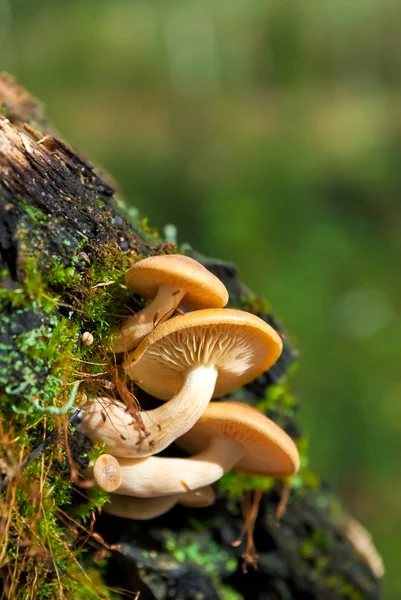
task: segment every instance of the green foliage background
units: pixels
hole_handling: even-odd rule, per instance
[[[0,68],[11,72],[47,104],[47,114],[70,143],[112,172],[127,197],[158,227],[173,222],[178,228],[180,242],[189,242],[200,251],[235,262],[252,290],[265,294],[298,341],[302,360],[292,383],[302,398],[301,420],[310,436],[313,466],[330,480],[354,513],[371,530],[387,565],[386,599],[400,598],[401,482],[399,464],[401,445],[400,305],[401,301],[401,168],[401,4],[393,0],[251,0],[67,0],[0,0]]]

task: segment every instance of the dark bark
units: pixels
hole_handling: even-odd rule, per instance
[[[9,77],[3,76],[0,80],[0,146],[0,267],[1,271],[0,370],[0,396],[3,412],[13,418],[8,405],[23,406],[27,401],[27,389],[19,390],[25,373],[6,362],[11,350],[24,361],[23,350],[14,342],[20,334],[45,326],[51,329],[55,326],[44,307],[28,288],[26,305],[16,307],[9,294],[26,284],[28,262],[32,258],[47,288],[60,297],[56,315],[78,321],[82,331],[86,328],[104,333],[104,323],[92,312],[86,317],[87,307],[103,299],[93,295],[93,266],[98,265],[105,277],[114,278],[113,260],[174,250],[170,244],[159,239],[139,221],[132,221],[112,187],[94,168],[54,135],[35,100]],[[228,499],[221,494],[214,507],[197,511],[178,506],[162,517],[148,522],[131,522],[102,515],[97,519],[96,528],[109,544],[120,544],[126,553],[111,550],[105,577],[110,585],[141,592],[141,600],[174,598],[178,600],[234,598],[234,589],[246,600],[328,599],[380,599],[379,581],[366,561],[346,538],[343,527],[347,517],[337,497],[313,474],[304,470],[290,496],[286,513],[277,527],[275,513],[284,485],[279,482],[262,497],[254,538],[259,557],[257,570],[250,566],[246,575],[242,570],[243,545],[234,548],[231,543],[239,537],[243,521],[237,497]],[[235,266],[192,253],[222,280],[230,291],[230,304],[256,312],[278,329],[274,316],[263,312],[263,306],[237,278]],[[235,395],[251,404],[263,400],[272,386],[282,385],[289,367],[296,358],[295,350],[285,337],[284,353],[276,366]],[[303,440],[297,417],[297,404],[292,398],[290,403],[269,403],[269,415],[280,423],[292,437]],[[35,370],[35,385],[45,386],[52,368],[30,356],[30,367]],[[54,265],[75,268],[80,278],[54,277]],[[116,289],[113,301],[130,302],[125,291]],[[110,314],[108,326],[117,320]],[[132,306],[137,307],[141,299],[134,299]],[[79,457],[79,442],[73,453]]]

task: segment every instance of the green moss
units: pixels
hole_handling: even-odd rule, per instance
[[[330,575],[323,580],[325,587],[329,590],[336,590],[337,597],[340,597],[344,600],[363,600],[363,595],[350,584],[346,582],[343,578],[337,575]]]
[[[109,494],[97,486],[87,489],[83,494],[84,498],[83,502],[75,506],[70,510],[70,514],[75,518],[78,519],[84,523],[88,522],[92,515],[92,512],[100,508],[109,501]]]
[[[23,198],[18,198],[18,204],[23,213],[28,216],[31,220],[33,224],[42,225],[47,223],[50,219],[50,215],[46,214],[40,209],[34,206]]]
[[[0,382],[2,415],[4,420],[0,422],[2,436],[18,440],[18,456],[25,457],[41,440],[43,427],[50,431],[58,428],[62,422],[57,415],[47,415],[44,423],[42,411],[48,407],[63,406],[70,396],[72,383],[79,377],[79,359],[84,349],[79,342],[82,325],[87,322],[86,305],[93,309],[92,301],[103,303],[110,293],[100,288],[83,300],[80,288],[82,278],[73,265],[69,266],[54,264],[40,271],[36,256],[25,261],[25,280],[19,289],[0,289],[1,338],[0,347]],[[69,509],[72,491],[68,457],[60,444],[53,450],[43,455],[41,460],[33,461],[24,471],[22,481],[17,487],[13,503],[11,524],[13,535],[8,538],[7,555],[10,566],[15,565],[14,585],[19,598],[55,598],[61,596],[59,579],[62,580],[63,597],[90,598],[110,598],[105,588],[90,581],[76,559],[81,549],[73,550],[74,535],[65,524],[72,523],[69,519],[59,519],[60,514]],[[95,508],[107,501],[108,495],[94,487],[85,491],[86,502],[77,508],[76,517],[84,522]],[[61,286],[69,301],[79,305],[79,311],[70,310],[69,318],[60,314],[59,307],[65,300],[54,293],[53,287]],[[99,271],[90,273],[94,284],[102,278],[116,275],[116,266],[109,270],[110,260],[105,259]],[[105,308],[95,326],[103,330],[109,325]],[[52,466],[55,456],[58,464],[65,465],[65,475],[58,468],[55,472]],[[22,560],[23,552],[32,552],[28,562]],[[126,267],[127,261],[122,261],[119,276]],[[40,401],[41,411],[32,401]],[[6,418],[12,412],[16,413],[11,419]]]
[[[77,560],[78,548],[74,548],[74,523],[63,518],[64,523],[71,523],[71,529],[63,526],[57,515],[67,510],[71,500],[71,485],[68,479],[48,472],[48,456],[45,465],[42,461],[34,461],[25,469],[23,479],[16,488],[12,504],[12,517],[11,533],[18,543],[9,543],[7,550],[7,561],[13,575],[14,597],[27,599],[40,598],[76,597],[81,599],[97,597],[102,598],[110,598],[106,588],[97,581],[91,581],[83,571]],[[68,460],[64,453],[63,460]],[[58,455],[63,451],[59,448]],[[41,481],[40,491],[38,485]]]
[[[307,561],[313,566],[313,570],[327,589],[331,591],[335,591],[335,597],[347,600],[362,600],[362,594],[340,575],[330,573],[331,569],[337,566],[332,564],[332,558],[331,554],[334,541],[334,537],[326,531],[320,530],[314,530],[309,538],[301,543],[299,549],[300,556]],[[327,595],[331,595],[328,590]]]
[[[9,108],[2,104],[0,106],[0,115],[8,119],[10,119],[13,117],[13,113],[11,112]]]
[[[110,334],[110,326],[118,321],[118,315],[124,314],[122,299],[125,295],[120,285],[123,283],[125,273],[132,262],[127,256],[116,253],[95,257],[91,266],[88,270],[85,276],[85,286],[86,300],[84,308],[84,316],[78,316],[84,328],[85,323],[90,324],[89,329],[97,340],[102,340],[104,345],[106,339]],[[93,355],[93,348],[88,349],[88,355]]]
[[[255,476],[235,471],[230,471],[223,476],[218,482],[219,491],[224,495],[231,497],[240,497],[246,492],[260,488],[266,492],[272,489],[275,484],[275,480],[268,477]]]
[[[202,528],[195,527],[194,531],[188,530],[182,531],[177,535],[170,532],[165,532],[164,543],[163,542],[164,549],[170,553],[178,562],[191,562],[202,568],[202,570],[209,574],[222,599],[229,600],[242,600],[242,596],[229,587],[222,584],[222,578],[226,577],[237,570],[238,564],[238,559],[221,549],[202,524]]]
[[[301,458],[301,469],[299,473],[291,478],[292,487],[295,489],[302,489],[306,492],[309,488],[309,490],[317,491],[320,486],[320,479],[318,475],[313,471],[311,469],[302,467],[303,458],[302,457],[306,455],[300,452]]]
[[[76,268],[74,265],[70,266],[66,266],[62,264],[58,263],[54,263],[50,268],[46,269],[44,275],[46,283],[50,286],[57,286],[62,285],[66,287],[72,287],[78,284],[81,278],[80,274],[76,272]]]
[[[160,241],[159,233],[157,229],[153,227],[149,226],[148,218],[137,219],[133,226],[140,231],[141,235],[146,242],[150,244],[154,244]]]
[[[29,331],[14,336],[12,323],[9,332],[11,337],[8,344],[3,343],[0,349],[0,385],[4,386],[5,394],[2,395],[2,412],[7,414],[7,408],[11,408],[15,412],[27,413],[34,410],[32,399],[38,399],[43,406],[52,405],[56,402],[61,404],[65,402],[68,391],[65,384],[66,379],[74,366],[72,361],[78,336],[77,327],[65,318],[60,319],[54,314],[48,317],[40,326]],[[17,318],[26,314],[30,314],[29,309],[20,308],[12,314]]]
[[[325,572],[330,571],[332,563],[331,552],[334,540],[333,535],[324,530],[315,530],[308,539],[302,542],[299,549],[301,557],[307,561],[312,562],[314,571],[319,574],[319,579],[324,583],[325,587],[336,592],[335,597],[342,598],[345,600],[362,600],[362,594],[340,575],[336,574],[329,574]]]
[[[32,256],[26,258],[24,265],[25,275],[24,280],[18,288],[10,288],[0,287],[0,307],[4,307],[7,303],[14,307],[23,307],[38,310],[42,310],[47,313],[54,312],[59,300],[58,296],[48,289],[38,264],[38,256]],[[2,320],[4,323],[4,315],[2,315]]]
[[[14,413],[11,419],[0,424],[3,434],[18,441],[18,456],[26,456],[42,439],[44,426],[47,431],[57,429],[64,420],[58,415],[48,413],[44,422],[43,410],[64,406],[71,396],[72,385],[80,376],[80,360],[85,359],[100,363],[104,361],[104,344],[109,335],[110,326],[117,321],[126,292],[120,285],[133,258],[121,253],[118,248],[110,247],[94,254],[88,245],[91,263],[88,269],[79,271],[80,260],[75,252],[65,264],[46,258],[35,256],[27,257],[24,264],[25,280],[17,289],[0,288],[1,334],[0,349],[0,397],[3,418]],[[22,571],[15,574],[15,586],[21,580],[30,592],[25,598],[52,598],[61,597],[59,577],[62,581],[64,597],[89,598],[111,598],[109,592],[97,582],[92,584],[77,561],[81,549],[73,550],[76,524],[87,522],[95,509],[107,502],[109,495],[96,487],[82,490],[83,502],[71,508],[72,487],[68,456],[59,444],[26,468],[16,494],[12,514],[13,537],[9,539],[7,550],[9,564],[21,565]],[[21,540],[26,548],[33,544],[39,551],[28,564],[21,560],[21,548],[15,540]],[[45,224],[47,216],[30,206],[26,213],[34,226]],[[90,347],[81,346],[80,336],[84,330],[91,330],[96,342]],[[85,365],[85,374],[102,370],[101,366]],[[22,583],[18,597],[24,598]],[[29,587],[32,581],[38,582],[36,587]],[[70,513],[69,517],[58,518],[64,513]],[[93,454],[98,454],[102,449],[95,449]],[[58,466],[54,470],[54,457]]]
[[[333,541],[331,536],[326,532],[317,530],[312,533],[309,539],[303,542],[300,548],[301,556],[305,558],[309,558],[315,555],[319,556],[331,547]]]
[[[256,404],[255,407],[266,415],[270,411],[278,411],[293,414],[293,410],[296,404],[295,400],[289,386],[288,380],[286,378],[282,383],[268,387],[266,398]]]
[[[240,306],[241,309],[254,314],[266,314],[270,313],[271,309],[271,305],[266,298],[254,295],[248,296],[242,296]]]
[[[226,585],[223,585],[219,587],[219,592],[222,599],[223,600],[244,600],[242,595],[240,594],[235,590],[231,587]]]
[[[164,539],[164,549],[168,551],[179,562],[183,562],[188,561],[200,566],[208,573],[216,578],[220,576],[222,572],[227,574],[233,572],[237,569],[237,559],[223,550],[212,540],[210,535],[205,531],[201,533],[197,532],[195,536],[193,532],[187,530],[179,533],[178,536],[169,532]]]

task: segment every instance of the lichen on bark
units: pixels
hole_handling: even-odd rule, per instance
[[[131,598],[140,590],[141,600],[206,598],[253,599],[317,598],[358,600],[380,598],[379,582],[366,561],[346,539],[342,524],[346,516],[341,503],[308,467],[308,449],[298,422],[298,403],[292,394],[289,373],[297,355],[285,334],[283,355],[273,369],[234,394],[236,398],[256,405],[280,424],[297,442],[304,462],[300,474],[292,478],[288,507],[278,527],[275,514],[285,483],[229,473],[218,486],[219,498],[215,506],[198,512],[182,507],[148,523],[129,522],[96,513],[108,497],[94,488],[80,487],[76,467],[88,461],[89,444],[68,421],[71,413],[62,411],[72,397],[77,404],[83,396],[105,391],[117,395],[118,365],[108,350],[106,338],[121,316],[142,306],[141,298],[130,297],[122,282],[129,263],[151,255],[178,251],[176,245],[162,239],[115,194],[108,176],[95,169],[55,135],[37,102],[9,76],[0,76],[0,419],[1,461],[7,480],[0,499],[0,578],[5,598],[73,598],[112,597],[109,587],[125,589]],[[257,298],[238,280],[235,266],[188,251],[224,281],[230,293],[230,305],[254,312],[279,329],[265,301]],[[246,575],[241,569],[244,544],[233,546],[243,525],[239,496],[264,488],[253,539],[259,554],[257,571],[250,566]],[[34,448],[56,431],[55,441],[23,470],[19,467]],[[81,336],[86,330],[95,337],[91,346],[82,345]],[[138,391],[138,398],[145,408],[155,402]],[[71,396],[75,382],[81,382],[77,398]]]

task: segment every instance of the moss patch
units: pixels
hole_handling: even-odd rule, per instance
[[[121,308],[127,293],[121,286],[125,272],[133,257],[110,245],[95,254],[90,247],[83,255],[82,245],[68,263],[42,256],[40,252],[25,259],[23,283],[0,289],[0,399],[1,405],[0,434],[7,443],[3,445],[3,456],[10,482],[1,501],[1,514],[9,514],[0,550],[4,559],[3,580],[10,598],[56,598],[60,597],[93,598],[111,598],[112,594],[96,579],[89,578],[90,564],[82,566],[81,544],[77,544],[77,532],[82,531],[94,511],[107,501],[108,495],[96,488],[80,490],[82,501],[70,509],[73,496],[73,485],[71,481],[71,449],[66,446],[65,428],[69,414],[57,414],[70,400],[74,382],[86,380],[85,390],[90,392],[90,376],[102,370],[105,359],[105,349],[111,326],[125,310]],[[59,442],[19,473],[19,465],[42,440],[46,432],[60,430]],[[27,217],[39,227],[47,220],[40,210],[26,210]],[[84,347],[79,338],[85,330],[90,330],[96,340],[92,346]],[[76,433],[70,427],[70,441]],[[80,403],[80,391],[74,402]]]
[[[172,533],[165,533],[163,541],[164,549],[170,553],[178,562],[188,562],[193,563],[200,567],[209,575],[220,594],[222,599],[227,600],[242,600],[242,596],[229,587],[222,584],[221,579],[235,572],[238,565],[238,560],[225,551],[214,541],[209,533],[203,527],[200,532],[198,527],[193,531],[188,529],[176,535]]]

